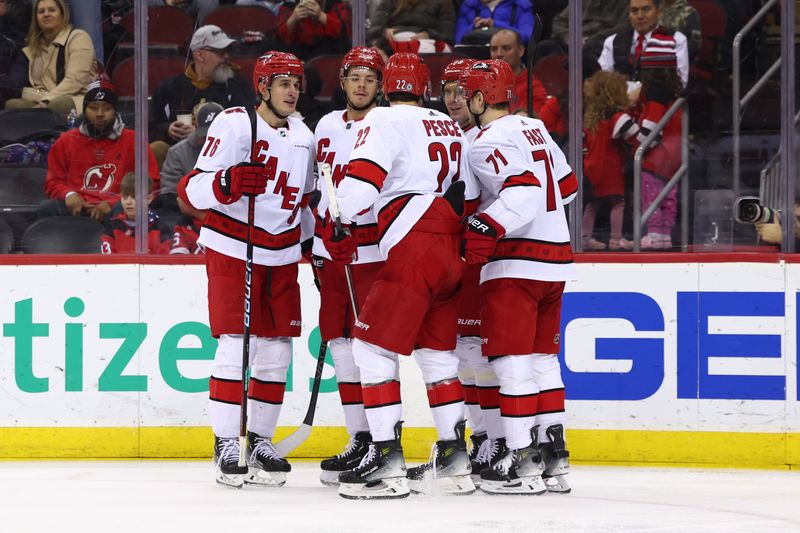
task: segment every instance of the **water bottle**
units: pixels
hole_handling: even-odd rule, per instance
[[[77,114],[75,108],[71,109],[67,117],[67,125],[68,129],[72,129],[75,125]]]

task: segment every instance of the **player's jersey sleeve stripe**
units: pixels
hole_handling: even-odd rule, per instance
[[[505,180],[500,190],[504,190],[511,187],[524,186],[532,186],[541,187],[541,182],[536,178],[532,172],[526,171],[521,174],[510,176]]]
[[[356,179],[371,184],[380,192],[388,172],[377,164],[367,159],[356,159],[349,162],[345,177]]]
[[[560,243],[556,243],[531,239],[517,238],[515,239],[501,239],[498,243],[490,262],[505,260],[522,260],[533,261],[552,264],[564,264],[573,263],[573,254],[570,242]]]
[[[561,196],[565,200],[571,196],[577,193],[578,188],[578,184],[577,179],[575,173],[571,171],[571,172],[562,178],[558,180],[558,185],[560,190]]]
[[[243,222],[214,210],[209,209],[203,225],[210,230],[235,240],[242,242],[247,242],[247,224]],[[251,239],[254,246],[269,250],[280,250],[292,247],[300,242],[301,230],[299,225],[275,236],[259,227],[253,227],[251,233]]]

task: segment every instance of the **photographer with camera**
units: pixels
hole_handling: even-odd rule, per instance
[[[737,202],[735,211],[737,220],[741,222],[754,224],[760,241],[781,247],[783,240],[783,234],[779,210],[763,206],[757,197],[742,197]],[[794,209],[794,222],[795,250],[800,251],[800,208],[800,200],[796,199]]]

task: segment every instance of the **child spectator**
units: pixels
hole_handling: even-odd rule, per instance
[[[206,215],[206,211],[197,209],[185,203],[182,199],[178,198],[177,202],[180,210],[183,215],[177,222],[173,230],[173,236],[171,248],[168,254],[205,254],[205,250],[203,246],[197,242],[204,219]]]
[[[135,175],[132,171],[124,175],[120,187],[121,201],[113,208],[108,221],[105,225],[105,231],[101,238],[101,250],[103,254],[135,254],[136,205],[135,190]],[[150,254],[167,254],[170,250],[172,234],[170,228],[166,227],[152,210],[148,209],[148,250]],[[147,178],[148,190],[147,201],[148,205],[154,200],[153,179]]]
[[[98,80],[91,85],[83,100],[84,121],[79,128],[75,128],[62,134],[53,145],[48,155],[48,171],[44,186],[47,198],[38,209],[38,218],[60,215],[86,215],[102,222],[107,218],[113,205],[118,202],[121,177],[135,169],[134,141],[136,132],[126,127],[116,112],[117,96],[113,85],[104,80]],[[149,152],[149,175],[158,188],[160,182],[157,164],[153,155]]]
[[[600,70],[594,74],[585,85],[584,133],[585,137],[584,174],[592,186],[592,198],[585,203],[583,219],[583,250],[605,250],[606,244],[592,238],[597,209],[602,202],[610,203],[610,222],[611,230],[608,248],[612,250],[632,250],[632,242],[623,237],[622,232],[625,203],[624,199],[625,191],[624,162],[628,155],[624,144],[633,142],[640,128],[626,110],[629,106],[626,77],[618,73]]]
[[[639,119],[640,129],[638,137],[640,142],[644,140],[666,113],[676,99],[681,95],[683,86],[677,68],[676,54],[662,43],[657,49],[646,48],[641,58],[639,78],[642,84],[643,103]],[[681,165],[682,113],[679,111],[673,115],[644,156],[642,167],[642,213],[648,209]],[[647,222],[647,233],[641,240],[642,249],[656,250],[672,248],[671,232],[676,220],[677,210],[677,187],[673,187]]]
[[[278,25],[276,29],[276,35],[284,50],[293,53],[302,60],[307,60],[317,55],[346,52],[351,47],[352,13],[349,2],[341,0],[301,0],[296,2],[287,2],[280,6],[278,13]]]

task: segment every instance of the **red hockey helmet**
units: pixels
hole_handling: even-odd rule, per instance
[[[255,64],[253,72],[253,84],[256,95],[260,94],[259,85],[261,81],[269,85],[276,76],[296,76],[300,77],[301,93],[304,89],[304,84],[305,80],[303,63],[293,54],[284,52],[274,51],[269,51],[258,58]]]
[[[459,85],[465,100],[471,99],[475,92],[480,91],[483,95],[485,102],[489,105],[504,103],[512,101],[515,77],[510,67],[505,60],[493,60],[477,61],[468,69],[461,74]]]
[[[383,88],[385,96],[395,93],[406,93],[419,97],[430,94],[430,75],[428,66],[421,57],[414,53],[397,53],[391,56],[384,70]]]
[[[356,67],[365,68],[373,70],[377,73],[379,80],[382,80],[385,63],[381,54],[375,48],[360,46],[353,48],[344,55],[340,70],[340,79],[344,79],[347,75],[350,69]]]
[[[441,79],[441,85],[443,86],[448,83],[453,82],[458,82],[463,71],[469,69],[477,60],[470,58],[459,58],[449,63],[442,72]]]

